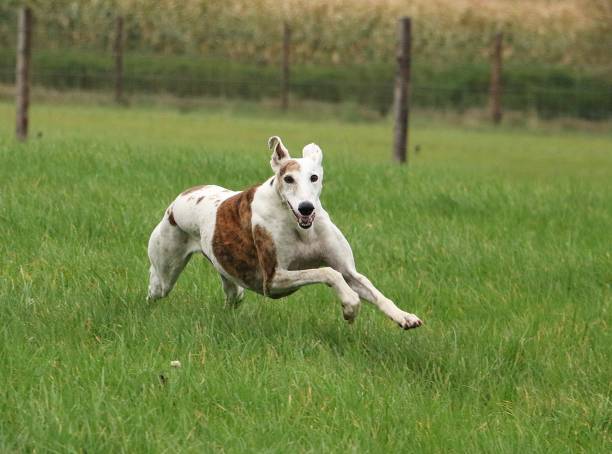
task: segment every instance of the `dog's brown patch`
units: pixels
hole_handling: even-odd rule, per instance
[[[198,198],[196,202],[196,204],[198,204],[206,197],[202,196]]]
[[[196,191],[205,187],[207,186],[205,185],[199,185],[201,186],[196,186],[188,189],[182,192],[181,195],[184,196]]]
[[[287,155],[288,155],[288,151],[287,151],[279,140],[274,148],[274,150],[276,154],[278,160],[280,160]]]
[[[264,276],[259,261],[252,230],[251,219],[251,204],[257,188],[253,187],[229,198],[222,202],[217,210],[216,223],[212,243],[214,255],[225,271],[231,275],[239,279],[249,288],[262,293],[264,289]]]
[[[289,160],[289,161],[282,165],[279,171],[279,175],[282,177],[285,173],[295,170],[295,171],[299,171],[300,167],[300,165],[297,161],[293,160]]]
[[[277,266],[277,260],[275,246],[272,238],[268,231],[261,226],[257,225],[253,231],[254,240],[258,255],[259,263],[263,272],[263,291],[264,295],[268,295],[273,277]]]
[[[169,223],[173,226],[176,226],[177,224],[174,218],[173,213],[172,211],[169,211],[168,218]]]

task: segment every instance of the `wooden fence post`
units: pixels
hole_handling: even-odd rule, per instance
[[[123,30],[123,25],[124,21],[122,16],[118,16],[116,19],[115,30],[115,38],[113,52],[114,50],[115,68],[115,101],[120,104],[123,102]]]
[[[289,102],[289,90],[290,68],[290,54],[291,32],[288,22],[284,22],[283,33],[283,51],[282,74],[281,101],[281,106],[283,110],[287,110]]]
[[[398,33],[397,66],[394,94],[394,116],[395,120],[394,133],[393,158],[397,163],[405,163],[407,159],[408,133],[409,119],[410,85],[411,53],[411,17],[402,17],[399,21]]]
[[[503,36],[501,32],[497,32],[495,36],[493,46],[491,66],[490,87],[490,109],[492,120],[494,124],[500,124],[502,117],[502,104],[501,100],[502,92],[502,42]]]
[[[32,10],[28,7],[22,7],[19,12],[18,25],[17,53],[16,70],[16,136],[18,140],[23,141],[27,140],[28,132],[29,116],[28,116],[30,92],[30,72],[31,50],[32,24]]]

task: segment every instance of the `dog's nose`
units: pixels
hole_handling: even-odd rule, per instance
[[[305,216],[309,215],[313,212],[315,208],[313,204],[309,202],[301,202],[298,207],[298,209],[299,213]]]

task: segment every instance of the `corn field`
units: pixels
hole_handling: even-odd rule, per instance
[[[491,36],[500,29],[505,35],[505,58],[517,62],[532,62],[583,67],[605,74],[612,73],[612,0],[411,0],[289,0],[281,2],[274,0],[229,0],[221,1],[199,0],[30,0],[37,21],[36,42],[48,48],[110,49],[112,45],[112,22],[117,15],[125,15],[128,31],[126,39],[127,50],[169,54],[196,54],[267,63],[277,62],[281,52],[282,23],[287,20],[292,26],[292,58],[296,63],[321,64],[357,64],[389,60],[393,57],[397,18],[403,14],[414,17],[414,54],[434,66],[448,63],[481,61],[487,57]],[[14,43],[16,9],[24,1],[6,0],[0,4],[0,43],[9,46]]]

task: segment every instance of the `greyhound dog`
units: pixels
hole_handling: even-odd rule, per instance
[[[262,184],[237,192],[212,185],[194,187],[183,192],[170,205],[161,221],[152,232],[148,245],[148,255],[151,263],[148,299],[154,300],[168,295],[193,253],[200,252],[210,261],[219,274],[228,305],[237,306],[242,299],[245,288],[272,298],[284,297],[309,284],[323,283],[333,288],[341,302],[344,319],[352,323],[358,314],[361,299],[369,301],[405,330],[421,326],[422,322],[418,317],[400,309],[373,286],[370,281],[356,270],[352,251],[345,237],[333,223],[319,200],[323,182],[322,149],[312,143],[303,148],[302,158],[293,159],[279,137],[273,136],[267,141],[272,154],[270,162],[274,175]]]

